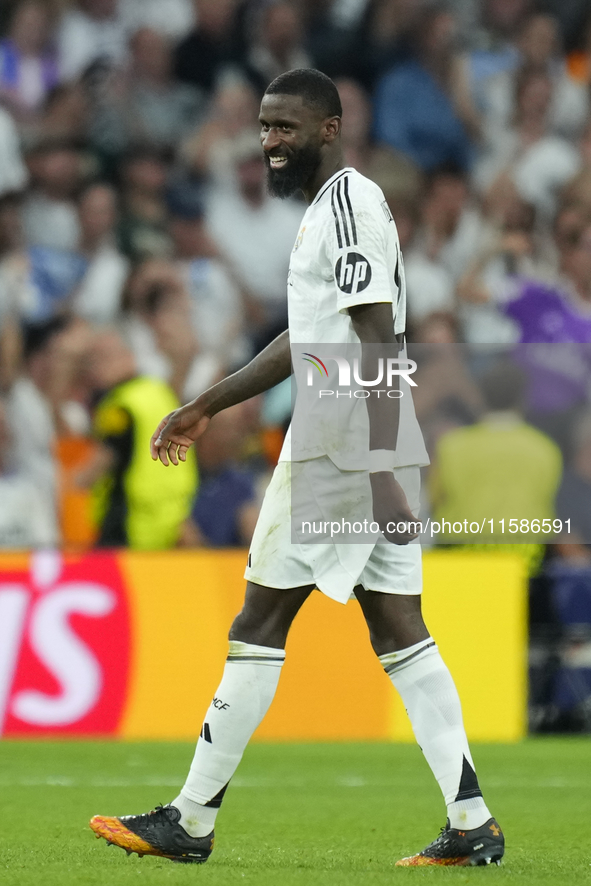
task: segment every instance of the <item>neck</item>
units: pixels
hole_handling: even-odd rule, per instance
[[[326,156],[321,162],[316,173],[312,178],[302,189],[307,203],[311,204],[326,182],[338,171],[345,166],[342,151],[340,145],[337,151]]]

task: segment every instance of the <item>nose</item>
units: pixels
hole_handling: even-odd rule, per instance
[[[261,133],[261,143],[264,151],[268,152],[280,145],[280,141],[277,130],[271,127],[268,131]]]

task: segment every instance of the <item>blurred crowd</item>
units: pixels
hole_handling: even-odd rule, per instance
[[[286,386],[216,417],[184,470],[155,473],[145,443],[160,418],[251,358],[286,326],[286,278],[289,256],[306,206],[296,199],[271,201],[266,192],[257,121],[259,98],[270,80],[287,69],[315,66],[336,79],[342,102],[345,161],[380,184],[396,221],[405,258],[410,342],[435,346],[424,362],[417,406],[434,464],[425,511],[440,515],[469,506],[478,477],[496,477],[478,501],[500,514],[501,500],[538,512],[578,514],[571,543],[528,554],[529,569],[538,576],[554,574],[554,584],[538,584],[540,623],[544,623],[561,567],[581,578],[588,600],[591,527],[591,16],[587,0],[449,0],[445,3],[416,0],[6,0],[0,6],[0,547],[130,545],[135,548],[248,544],[267,476],[276,460],[291,408]],[[503,361],[517,342],[560,347],[528,357],[517,378]],[[508,446],[523,453],[507,471],[492,471]],[[563,343],[581,343],[575,361],[561,357]],[[469,352],[436,347],[462,342]],[[545,385],[531,381],[543,365]]]

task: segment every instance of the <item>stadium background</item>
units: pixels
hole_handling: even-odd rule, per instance
[[[83,825],[94,811],[138,811],[173,795],[186,770],[200,718],[221,671],[227,626],[240,601],[242,564],[264,487],[278,454],[291,404],[285,387],[218,418],[198,448],[199,479],[140,482],[161,502],[174,481],[181,506],[154,540],[105,520],[105,500],[133,511],[133,483],[129,481],[130,441],[139,421],[153,421],[124,386],[130,376],[153,380],[154,402],[186,401],[260,350],[285,324],[285,275],[305,205],[267,199],[255,120],[265,84],[284,70],[313,64],[336,78],[343,101],[345,161],[379,182],[398,224],[406,263],[411,343],[466,343],[468,360],[448,348],[427,367],[419,411],[439,479],[462,429],[484,433],[483,464],[499,463],[491,439],[482,347],[507,369],[514,341],[591,343],[591,22],[587,0],[451,0],[443,5],[407,0],[5,0],[0,6],[0,732],[1,877],[8,885],[123,882],[137,879],[137,867],[98,851]],[[559,514],[564,496],[576,496],[576,533],[565,544],[426,552],[426,610],[460,688],[481,780],[512,842],[499,882],[564,883],[588,877],[589,739],[520,739],[528,732],[591,731],[591,429],[588,376],[575,381],[559,378],[557,403],[514,397],[510,405],[517,434],[538,430],[536,453],[548,459],[537,484],[520,466],[508,464],[499,491],[510,515],[514,492],[530,504],[544,486],[544,506]],[[200,875],[205,881],[263,884],[391,882],[393,857],[414,850],[439,825],[438,798],[399,705],[369,651],[356,606],[336,607],[316,594],[295,625],[280,693],[226,800],[222,826],[232,837]],[[445,513],[434,474],[425,477],[425,513]],[[140,870],[145,883],[184,877],[156,862]],[[478,484],[454,492],[484,509],[489,505]]]

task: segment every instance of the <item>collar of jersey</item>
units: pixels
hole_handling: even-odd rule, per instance
[[[311,205],[315,205],[321,198],[328,189],[337,179],[346,174],[355,171],[352,167],[344,167],[334,173],[332,177],[328,179],[313,201]]]

